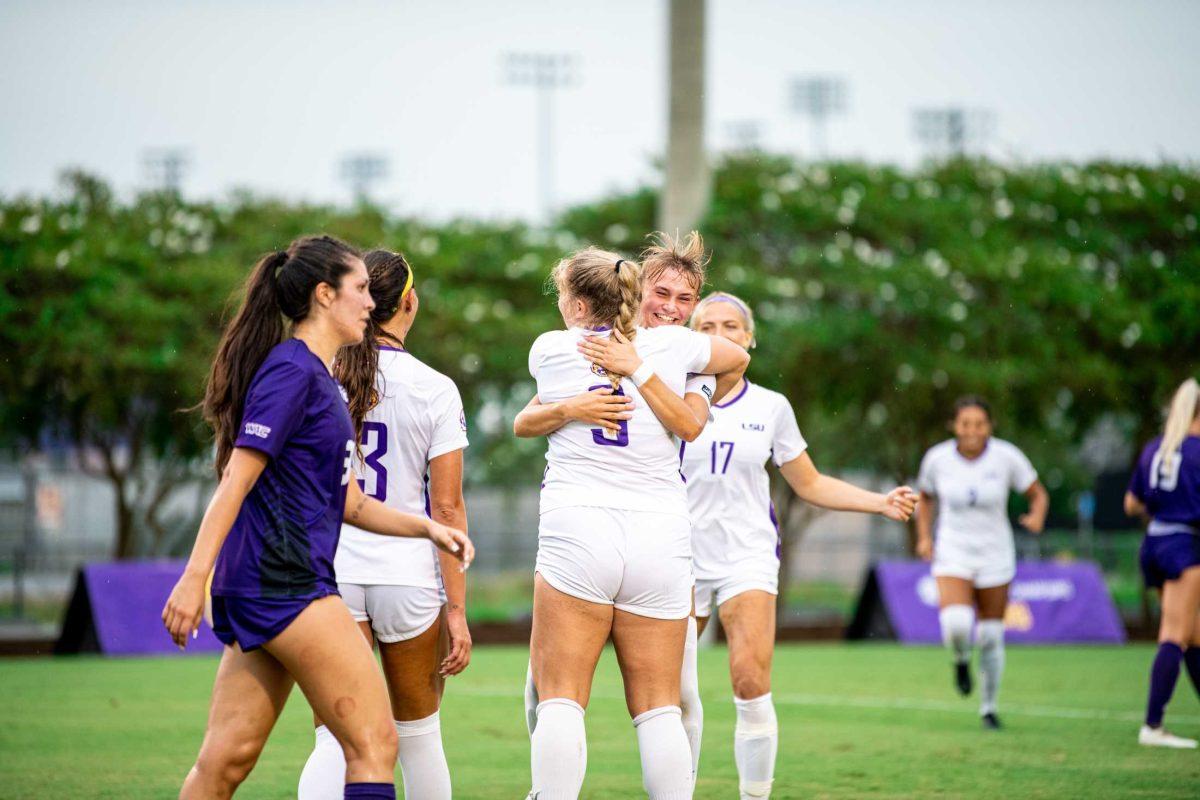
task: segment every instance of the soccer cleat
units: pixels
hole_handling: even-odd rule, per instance
[[[1154,728],[1143,724],[1139,732],[1138,741],[1140,745],[1163,747],[1179,749],[1196,749],[1198,745],[1197,740],[1185,738],[1171,734],[1162,727]]]
[[[985,730],[993,731],[1000,730],[1002,726],[997,716],[994,712],[989,712],[982,715],[981,718],[982,725]]]
[[[955,684],[958,691],[962,696],[966,696],[971,693],[973,686],[973,682],[969,662],[955,663]]]

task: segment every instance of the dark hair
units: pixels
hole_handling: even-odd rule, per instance
[[[971,394],[959,397],[954,403],[951,421],[956,420],[960,412],[965,409],[975,407],[983,411],[989,423],[993,421],[990,406],[981,396]]]
[[[351,270],[350,260],[357,252],[348,245],[330,236],[297,238],[286,250],[266,255],[259,260],[245,283],[243,301],[235,316],[224,330],[209,375],[202,407],[204,418],[213,428],[217,445],[216,470],[219,478],[231,455],[250,383],[271,349],[283,341],[286,331],[285,318],[293,323],[304,320],[309,314],[313,292],[321,282],[338,289],[344,275]]]
[[[356,430],[356,440],[360,440],[362,422],[368,412],[378,404],[379,396],[376,387],[376,375],[378,367],[378,347],[382,340],[390,340],[403,347],[403,343],[382,330],[382,325],[396,316],[412,271],[402,254],[376,248],[363,257],[368,271],[370,292],[375,302],[363,339],[360,343],[343,348],[335,363],[334,374],[347,393],[349,410]]]

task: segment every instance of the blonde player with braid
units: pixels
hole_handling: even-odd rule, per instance
[[[604,384],[633,399],[632,414],[613,431],[574,420],[550,434],[541,502],[530,664],[540,696],[536,727],[531,738],[532,796],[543,800],[578,797],[587,765],[584,713],[600,651],[611,636],[624,679],[627,706],[637,732],[645,789],[652,800],[690,799],[693,787],[690,751],[678,708],[685,633],[691,602],[691,553],[686,490],[678,470],[678,453],[668,431],[650,409],[650,397],[682,393],[689,373],[716,374],[721,381],[737,380],[750,358],[738,345],[675,326],[634,328],[641,297],[639,266],[612,253],[589,247],[560,262],[552,272],[566,329],[542,334],[532,346],[528,363],[542,403],[556,403]],[[617,337],[632,342],[643,363],[631,375],[612,374],[581,356],[578,344],[588,336]]]

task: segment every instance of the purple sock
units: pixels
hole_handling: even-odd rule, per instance
[[[362,782],[358,783],[346,783],[343,798],[349,800],[356,798],[360,800],[396,800],[395,787],[393,783],[375,783]]]
[[[1148,727],[1157,728],[1161,726],[1165,708],[1173,693],[1179,674],[1183,651],[1179,644],[1172,642],[1161,642],[1150,672],[1150,689],[1145,722]]]
[[[1184,653],[1184,661],[1191,681],[1199,696],[1200,694],[1200,645],[1192,645]]]

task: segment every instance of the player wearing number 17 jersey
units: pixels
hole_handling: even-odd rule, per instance
[[[466,518],[461,485],[463,451],[468,445],[461,398],[453,382],[416,358],[403,347],[419,310],[412,269],[401,255],[376,249],[364,257],[376,306],[363,344],[342,351],[337,367],[360,436],[355,469],[364,493],[392,508],[466,528]],[[450,800],[451,780],[441,740],[439,710],[444,677],[462,671],[469,659],[471,642],[465,619],[465,580],[455,564],[441,560],[429,541],[389,541],[344,524],[334,563],[340,592],[366,639],[378,642],[399,743],[397,755],[407,798]],[[318,719],[316,745],[302,773],[298,789],[299,800],[323,800],[341,797],[344,752]],[[448,632],[450,653],[444,652]]]

